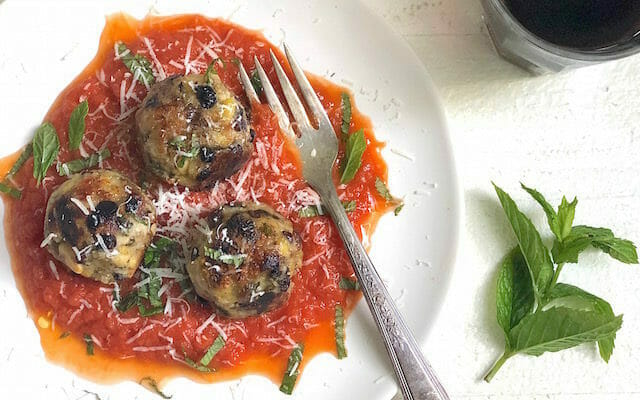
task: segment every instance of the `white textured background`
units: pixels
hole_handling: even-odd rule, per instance
[[[640,309],[639,305],[640,267],[623,265],[595,252],[585,254],[578,265],[567,265],[561,279],[578,285],[609,300],[617,313],[625,314],[612,359],[608,365],[599,359],[593,345],[538,357],[517,357],[509,360],[490,385],[480,379],[503,349],[502,333],[495,321],[495,286],[497,262],[515,242],[490,185],[491,179],[506,189],[540,227],[546,229],[543,213],[518,187],[519,180],[536,187],[556,204],[563,194],[579,197],[575,223],[611,227],[617,235],[640,242],[640,57],[551,76],[533,77],[496,56],[482,19],[482,8],[477,0],[366,0],[368,4],[404,36],[427,67],[440,93],[447,112],[463,187],[466,210],[465,225],[456,271],[443,309],[426,348],[426,353],[454,399],[603,399],[640,399]]]

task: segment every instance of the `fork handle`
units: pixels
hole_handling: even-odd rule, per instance
[[[347,216],[343,206],[338,197],[334,185],[324,185],[328,190],[324,193],[319,193],[340,234],[352,263],[364,296],[371,311],[375,322],[384,340],[384,344],[388,353],[402,393],[405,400],[449,400],[448,396],[432,368],[423,355],[413,335],[399,312],[379,275],[367,254]]]

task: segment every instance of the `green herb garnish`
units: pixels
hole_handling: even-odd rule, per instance
[[[205,78],[207,83],[210,85],[213,83],[213,76],[217,75],[217,71],[215,68],[215,63],[219,60],[216,58],[209,64],[205,73]]]
[[[345,324],[343,308],[339,305],[336,305],[335,310],[335,339],[336,343],[337,355],[338,359],[341,359],[347,357],[347,354],[345,344]]]
[[[638,263],[637,250],[631,241],[616,238],[609,229],[573,225],[577,198],[569,203],[565,197],[556,211],[538,191],[522,186],[542,207],[547,216],[548,225],[554,236],[553,261],[549,250],[543,243],[540,235],[529,219],[521,212],[508,194],[494,184],[496,192],[519,244],[505,258],[501,264],[497,288],[497,319],[505,334],[505,352],[486,375],[485,380],[490,381],[509,358],[516,354],[524,354],[538,356],[546,352],[556,352],[585,343],[597,343],[601,358],[608,362],[613,351],[615,337],[622,324],[622,315],[615,315],[610,305],[606,301],[575,286],[557,282],[565,263],[577,263],[579,254],[589,246],[599,248],[617,260],[627,263]]]
[[[341,93],[341,102],[342,118],[341,131],[343,140],[345,140],[348,136],[352,117],[352,113],[350,97],[347,93]]]
[[[207,367],[212,360],[215,355],[224,347],[225,341],[223,337],[219,335],[214,341],[212,345],[208,349],[199,362],[201,366]]]
[[[257,72],[257,69],[252,72],[250,77],[250,81],[255,91],[258,95],[262,92],[263,88],[258,71]]]
[[[197,363],[186,355],[186,352],[183,351],[184,355],[184,359],[185,363],[189,365],[191,367],[201,372],[205,372],[208,373],[213,372],[213,370],[209,368],[198,363]]]
[[[52,124],[48,122],[41,125],[36,131],[32,142],[33,146],[33,154],[34,160],[33,175],[39,185],[46,175],[48,169],[52,165],[58,154],[60,145],[56,130]]]
[[[228,265],[233,265],[237,268],[242,264],[247,257],[247,254],[227,254],[218,249],[215,249],[205,246],[204,251],[205,256]]]
[[[92,356],[94,355],[94,342],[91,336],[90,335],[85,333],[83,336],[83,339],[86,344],[86,351],[87,355]]]
[[[339,284],[340,289],[347,290],[360,290],[360,285],[358,281],[357,280],[344,277],[341,277]]]
[[[78,149],[82,141],[85,130],[85,119],[88,113],[88,101],[84,100],[75,107],[70,116],[68,131],[68,137],[69,141],[68,145],[70,150],[74,150]]]
[[[69,161],[59,166],[59,176],[69,176],[87,169],[93,168],[101,162],[111,156],[110,150],[106,148],[98,152],[92,154],[86,158],[82,158]]]
[[[32,156],[33,152],[33,147],[32,143],[27,144],[22,152],[10,170],[5,178],[6,179],[13,177],[21,168],[28,159]]]
[[[346,143],[345,157],[343,161],[343,165],[340,183],[345,184],[352,180],[360,167],[362,162],[362,157],[367,145],[363,130],[361,129],[348,136]]]
[[[280,387],[280,391],[286,394],[292,394],[297,378],[299,374],[299,369],[303,354],[304,348],[303,344],[298,344],[292,351],[288,359],[287,367],[283,377],[282,382]]]
[[[69,336],[70,336],[71,333],[69,331],[65,331],[60,334],[59,339],[63,339]]]
[[[394,211],[394,215],[396,216],[400,213],[404,206],[403,201],[392,196],[389,190],[383,180],[376,176],[375,186],[376,190],[380,195],[382,197],[386,200],[386,202],[393,206],[395,206]]]
[[[309,205],[303,207],[299,209],[298,214],[299,218],[307,218],[314,217],[326,214],[326,211],[322,205]],[[350,213],[356,210],[357,203],[354,199],[350,201],[342,201],[342,204],[345,210],[345,212]]]
[[[17,189],[10,184],[6,181],[2,182],[0,182],[0,192],[5,193],[15,198],[20,199],[21,197],[21,191]]]
[[[171,399],[172,397],[171,395],[167,395],[160,390],[158,385],[154,378],[149,377],[145,377],[140,380],[140,385],[151,391],[152,391],[164,399]]]
[[[129,70],[133,74],[133,78],[141,82],[147,86],[155,82],[155,77],[154,77],[150,61],[140,54],[133,54],[124,43],[120,42],[116,44],[116,56],[121,59],[123,63]]]
[[[134,290],[123,297],[118,301],[115,304],[116,309],[122,313],[127,311],[137,304],[138,300],[138,292]]]

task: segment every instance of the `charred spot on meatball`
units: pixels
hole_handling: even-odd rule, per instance
[[[98,170],[74,175],[54,190],[47,205],[44,235],[48,239],[47,250],[74,272],[86,277],[106,283],[113,283],[115,278],[131,277],[136,271],[155,232],[155,209],[150,198],[136,185],[124,176],[114,171]],[[126,208],[133,198],[138,199],[135,210]]]
[[[197,294],[217,308],[229,318],[242,318],[258,315],[276,309],[287,301],[291,288],[291,279],[302,263],[302,241],[290,239],[298,236],[291,222],[266,205],[250,204],[227,204],[213,212],[207,219],[210,234],[204,234],[199,230],[194,230],[194,242],[197,243],[198,252],[192,252],[192,261],[188,264],[187,269]]]
[[[146,168],[166,181],[199,190],[213,187],[218,180],[226,178],[238,171],[249,159],[253,150],[253,139],[243,106],[217,76],[211,76],[209,81],[205,76],[196,74],[176,76],[154,83],[143,103],[154,105],[140,108],[136,113],[137,141]]]

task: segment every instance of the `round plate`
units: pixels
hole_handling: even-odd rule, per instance
[[[445,296],[453,267],[458,238],[461,213],[460,194],[451,147],[441,106],[427,72],[408,46],[376,15],[357,1],[323,0],[300,2],[296,0],[246,1],[140,1],[64,2],[7,0],[0,5],[0,57],[0,155],[8,155],[27,142],[56,96],[95,55],[105,15],[122,10],[140,19],[150,12],[162,14],[191,13],[227,18],[248,28],[261,29],[274,44],[287,42],[305,69],[353,90],[358,108],[372,119],[379,139],[388,142],[383,154],[388,163],[390,188],[393,193],[404,197],[406,205],[398,217],[390,214],[383,217],[371,242],[371,256],[419,341],[424,342]],[[239,381],[202,386],[182,378],[171,381],[164,390],[175,398],[262,399],[297,398],[306,400],[349,397],[357,399],[390,399],[396,391],[394,379],[377,331],[364,301],[358,305],[347,325],[348,358],[340,360],[329,354],[319,355],[308,365],[292,397],[282,395],[274,384],[260,376],[248,376]],[[46,362],[39,344],[38,334],[15,287],[3,235],[0,230],[0,308],[4,327],[0,347],[0,386],[6,398],[76,399],[90,391],[99,394],[101,399],[158,398],[130,381],[106,387],[86,381],[59,367]]]

